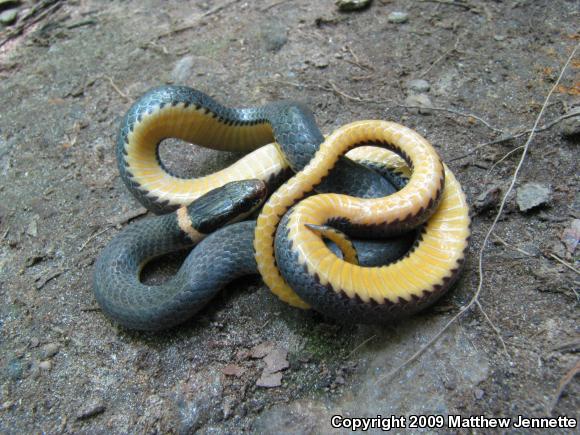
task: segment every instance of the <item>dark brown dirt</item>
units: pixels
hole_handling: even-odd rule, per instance
[[[278,99],[302,100],[312,108],[324,133],[358,119],[390,119],[415,129],[432,141],[461,181],[471,202],[494,185],[506,189],[520,153],[501,158],[524,142],[522,138],[484,147],[464,158],[476,145],[531,127],[545,97],[578,40],[578,3],[574,1],[467,1],[449,5],[444,2],[374,1],[370,8],[358,13],[338,13],[333,1],[192,2],[151,0],[118,2],[80,0],[67,2],[0,48],[0,298],[0,433],[140,433],[171,432],[234,433],[244,431],[317,433],[330,431],[330,417],[335,414],[358,416],[427,414],[499,417],[562,415],[579,418],[579,382],[573,378],[558,397],[559,383],[578,363],[578,273],[555,260],[551,253],[578,269],[578,255],[566,251],[560,236],[579,215],[578,138],[562,136],[559,124],[535,136],[517,185],[534,182],[551,185],[551,203],[524,214],[511,197],[495,232],[506,244],[496,241],[486,251],[481,304],[507,346],[507,354],[481,311],[468,313],[419,359],[390,380],[384,377],[428,340],[471,298],[477,282],[477,253],[497,208],[474,216],[472,243],[463,279],[436,307],[391,328],[336,325],[320,316],[286,307],[268,292],[258,277],[236,282],[197,317],[182,327],[160,334],[135,333],[118,328],[99,311],[91,290],[92,265],[97,255],[118,230],[144,213],[118,178],[113,146],[119,120],[132,102],[151,87],[173,81],[199,88],[228,105],[254,105]],[[193,175],[211,172],[236,157],[180,144],[164,147],[163,156],[178,172]],[[572,63],[545,114],[545,123],[557,118],[578,102],[578,57]],[[494,130],[473,117],[441,110],[422,113],[401,106],[410,93],[408,80],[427,79],[432,105],[482,117]],[[266,388],[255,385],[267,364],[253,353],[258,344],[289,360],[279,387]],[[175,257],[149,269],[152,281],[171,272],[178,263]],[[396,25],[386,19],[392,11],[408,12],[408,22]],[[204,13],[226,2],[229,6],[203,17]]]

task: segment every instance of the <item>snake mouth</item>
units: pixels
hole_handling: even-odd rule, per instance
[[[201,233],[208,234],[226,225],[242,220],[262,205],[263,202],[267,196],[268,190],[264,182],[256,179],[231,182],[209,192],[199,198],[187,207],[187,210],[195,229]]]

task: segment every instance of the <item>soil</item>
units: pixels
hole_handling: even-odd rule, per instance
[[[450,320],[473,295],[478,282],[477,259],[483,238],[497,212],[497,186],[505,193],[520,155],[525,136],[475,149],[478,145],[531,128],[546,96],[578,40],[578,3],[574,1],[376,1],[360,12],[339,12],[333,1],[124,1],[77,0],[57,3],[0,48],[0,240],[0,433],[148,433],[329,432],[331,416],[449,415],[501,417],[579,416],[578,349],[578,255],[561,241],[563,233],[579,216],[578,136],[564,135],[560,123],[535,135],[515,187],[535,182],[548,187],[548,198],[528,212],[522,212],[511,194],[484,256],[481,308],[470,310],[417,359],[392,376],[387,375],[414,354]],[[234,282],[202,312],[185,325],[164,333],[137,333],[117,327],[100,312],[91,290],[94,259],[117,232],[146,213],[119,180],[113,145],[120,119],[133,101],[151,87],[166,83],[186,83],[231,106],[260,104],[277,99],[302,100],[311,107],[324,134],[358,119],[389,119],[414,128],[431,141],[460,180],[471,204],[489,190],[487,209],[474,212],[470,250],[462,279],[434,308],[390,327],[344,326],[316,314],[287,307],[270,294],[258,276]],[[162,156],[170,167],[188,176],[209,173],[238,158],[176,142],[163,145]],[[557,119],[578,102],[578,61],[575,57],[554,94],[539,125]],[[177,255],[148,267],[145,279],[156,283],[176,270],[183,256]],[[391,12],[408,12],[407,21],[388,20]],[[28,8],[43,2],[19,2],[21,20]],[[430,103],[439,110],[404,107]],[[445,427],[426,432],[455,432]],[[2,40],[17,23],[2,32]]]

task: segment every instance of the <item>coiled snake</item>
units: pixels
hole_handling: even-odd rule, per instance
[[[441,296],[458,277],[468,243],[470,221],[465,197],[456,179],[424,138],[406,127],[387,121],[361,121],[343,126],[324,139],[308,109],[298,103],[284,101],[253,108],[235,109],[225,107],[201,92],[183,86],[165,86],[151,90],[130,108],[119,132],[116,151],[120,175],[131,192],[147,208],[157,213],[178,212],[133,223],[110,243],[97,259],[94,277],[94,294],[106,314],[128,328],[153,330],[171,327],[194,315],[226,284],[238,276],[259,272],[270,289],[282,300],[301,309],[310,307],[342,321],[384,323],[423,309]],[[180,178],[170,173],[158,157],[159,143],[170,136],[210,148],[234,151],[253,151],[225,170],[197,179]],[[140,270],[150,258],[198,243],[174,278],[160,286],[146,286],[139,281]],[[256,220],[230,224],[248,216],[273,191]],[[373,240],[351,241],[345,234],[353,237]]]

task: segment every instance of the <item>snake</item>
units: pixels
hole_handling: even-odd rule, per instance
[[[388,323],[424,309],[443,295],[459,277],[466,255],[470,233],[469,208],[460,184],[429,142],[418,133],[399,124],[381,120],[357,121],[340,127],[325,138],[317,126],[312,112],[302,103],[284,100],[253,107],[228,108],[202,92],[185,86],[168,85],[152,89],[134,103],[123,118],[116,143],[117,165],[123,182],[139,202],[159,216],[132,223],[108,244],[96,261],[93,283],[94,294],[106,315],[123,326],[131,329],[154,330],[169,328],[187,320],[204,307],[225,285],[240,276],[259,273],[270,290],[282,301],[297,308],[312,308],[334,319],[356,323]],[[174,174],[164,165],[159,154],[160,143],[167,138],[175,138],[208,148],[248,153],[228,168],[203,177],[187,178]],[[141,269],[152,257],[194,246],[176,275],[163,285],[149,286],[140,282]],[[253,212],[257,219],[247,220]]]

